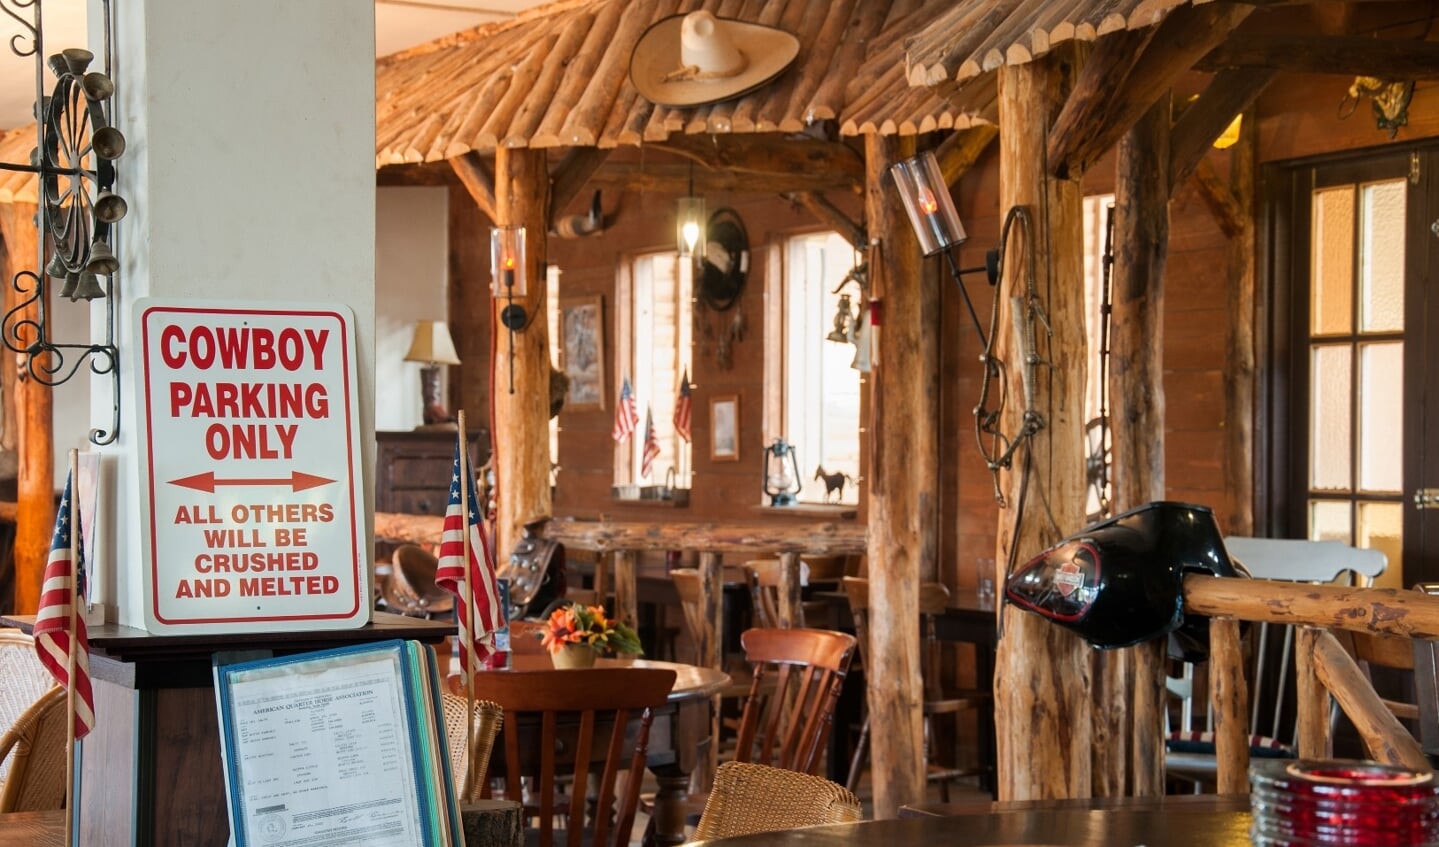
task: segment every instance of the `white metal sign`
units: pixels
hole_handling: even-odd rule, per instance
[[[141,457],[147,629],[169,633],[352,628],[369,621],[368,557],[363,508],[362,453],[353,313],[337,305],[222,303],[143,299],[136,304],[136,338],[141,346],[138,391],[144,448]]]

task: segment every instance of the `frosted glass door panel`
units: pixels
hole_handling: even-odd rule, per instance
[[[1359,427],[1359,445],[1360,461],[1359,486],[1360,491],[1399,493],[1402,487],[1403,399],[1403,344],[1398,342],[1360,344]]]
[[[1402,179],[1364,185],[1362,199],[1361,259],[1360,268],[1360,299],[1361,331],[1369,332],[1402,330],[1404,314],[1404,290],[1406,185]]]
[[[1315,346],[1311,352],[1311,441],[1310,488],[1314,490],[1345,491],[1350,489],[1352,477],[1352,417],[1351,348],[1347,345]]]
[[[1354,206],[1355,190],[1353,185],[1314,191],[1313,203],[1311,306],[1311,331],[1313,335],[1348,334],[1352,328],[1354,257]]]

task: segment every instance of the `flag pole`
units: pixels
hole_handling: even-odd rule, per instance
[[[70,496],[66,505],[71,528],[70,547],[69,614],[67,628],[67,641],[66,752],[65,762],[66,770],[65,789],[67,798],[64,831],[64,844],[69,847],[74,844],[74,817],[77,812],[74,801],[75,714],[75,701],[78,642],[77,634],[79,566],[79,546],[82,542],[78,528],[78,498],[75,492],[78,466],[78,449],[71,448],[68,455]]]
[[[470,465],[467,444],[466,416],[463,409],[457,412],[457,434],[460,459],[460,495],[462,534],[462,567],[465,578],[464,616],[467,623],[464,634],[465,643],[461,645],[462,669],[465,683],[467,710],[466,733],[467,766],[463,801],[472,802],[475,791],[476,771],[474,725],[475,702],[474,679],[476,658],[473,648],[474,642],[473,631],[476,624],[474,617],[473,583],[470,566],[472,552],[470,544],[469,524],[472,505],[469,501],[470,483],[473,473]]]

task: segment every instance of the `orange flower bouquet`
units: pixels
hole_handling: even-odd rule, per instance
[[[626,654],[641,655],[643,651],[637,634],[633,628],[607,617],[602,606],[587,606],[575,603],[559,607],[552,612],[547,620],[542,637],[543,646],[552,654],[559,654],[569,646],[587,647],[596,654]]]

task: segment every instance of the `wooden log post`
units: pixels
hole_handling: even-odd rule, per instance
[[[1295,636],[1296,719],[1297,751],[1301,758],[1323,759],[1332,757],[1332,744],[1328,729],[1329,713],[1329,695],[1315,670],[1315,648],[1323,630],[1316,627],[1298,627]]]
[[[1211,618],[1209,630],[1211,650],[1210,691],[1210,707],[1213,714],[1216,756],[1216,792],[1221,793],[1244,793],[1248,791],[1249,732],[1248,709],[1249,697],[1246,679],[1239,621],[1232,617],[1223,616]]]
[[[2,368],[13,369],[18,362],[21,376],[16,381],[13,395],[7,395],[7,404],[16,406],[16,445],[18,460],[16,532],[13,550],[15,574],[13,611],[20,614],[32,614],[37,611],[55,518],[54,453],[52,419],[53,389],[26,375],[24,356],[12,356],[8,348],[4,348]],[[5,282],[4,309],[7,314],[28,295],[14,290],[10,282],[20,270],[39,272],[38,231],[34,225],[35,205],[26,203],[10,203],[0,208],[0,232],[5,248],[4,278]],[[32,304],[18,318],[25,320],[38,320],[38,305]],[[27,334],[22,340],[34,340]]]
[[[1239,141],[1230,148],[1230,192],[1239,207],[1239,231],[1228,238],[1227,266],[1228,300],[1228,349],[1224,374],[1227,417],[1224,454],[1226,527],[1229,534],[1243,536],[1252,535],[1255,527],[1255,401],[1256,359],[1255,306],[1257,227],[1255,214],[1256,170],[1258,158],[1258,130],[1256,113],[1250,108],[1241,123]]]
[[[1164,278],[1169,228],[1170,96],[1165,94],[1120,141],[1117,163],[1110,380],[1114,512],[1118,513],[1165,497],[1165,403],[1163,387]],[[1156,640],[1121,651],[1108,652],[1097,657],[1094,792],[1096,796],[1157,796],[1164,793],[1163,744],[1163,640]]]
[[[521,331],[511,332],[499,322],[500,313],[506,302],[497,298],[493,304],[492,332],[497,333],[492,401],[494,405],[494,462],[498,492],[497,501],[496,556],[502,561],[514,547],[525,523],[552,515],[548,431],[550,362],[545,315],[546,288],[544,272],[549,215],[549,181],[544,150],[499,148],[496,155],[496,224],[525,226],[526,252],[524,272],[528,280],[528,295],[514,303],[524,308],[528,323]]]
[[[922,687],[918,617],[918,583],[937,574],[938,414],[938,292],[934,277],[923,273],[922,254],[888,174],[890,165],[914,153],[913,139],[866,135],[866,216],[871,242],[869,261],[873,291],[883,304],[873,381],[868,539],[869,576],[873,601],[869,651],[866,657],[867,697],[872,726],[883,729],[871,735],[871,763],[876,818],[894,817],[901,805],[923,801],[926,792],[923,766]]]
[[[638,551],[626,549],[615,551],[612,586],[614,593],[614,615],[617,620],[635,628],[638,623],[638,584],[637,579]],[[603,596],[597,598],[597,602],[603,603]]]
[[[1082,280],[1082,200],[1078,180],[1047,177],[1046,137],[1074,77],[1075,63],[1057,52],[1033,62],[999,70],[1000,210],[1006,214],[1017,207],[1028,211],[1030,227],[1014,226],[1004,266],[995,348],[1008,373],[1010,401],[999,418],[1004,433],[1021,431],[1025,390],[1031,391],[1044,428],[1016,452],[1011,467],[999,474],[1004,503],[998,513],[996,578],[1003,579],[1008,564],[1021,563],[1083,524],[1085,518],[1083,400],[1086,364]],[[1083,798],[1091,791],[1092,706],[1090,693],[1094,651],[1077,637],[1039,617],[1009,609],[998,646],[995,693],[999,800]],[[1014,343],[1014,322],[1007,298],[1026,295],[1030,270],[1053,336],[1045,336],[1043,322],[1034,321],[1038,356],[1043,360],[1034,370],[1033,385],[1023,386],[1024,362]],[[1038,267],[1029,268],[1026,240],[1032,242]]]
[[[723,670],[723,582],[721,556],[717,552],[700,552],[698,564],[701,610],[701,626],[696,629],[696,662],[701,665]],[[699,768],[692,785],[697,790],[706,790],[711,787],[714,773],[718,766],[719,740],[721,736],[721,697],[717,694],[711,698],[709,743],[704,767]]]
[[[1333,696],[1362,739],[1371,758],[1383,763],[1419,770],[1430,770],[1430,764],[1421,746],[1384,703],[1354,659],[1330,632],[1317,629],[1309,644],[1312,668],[1320,686]],[[1301,738],[1322,734],[1328,740],[1328,708],[1317,714],[1300,715],[1310,721],[1314,728],[1301,727]]]

